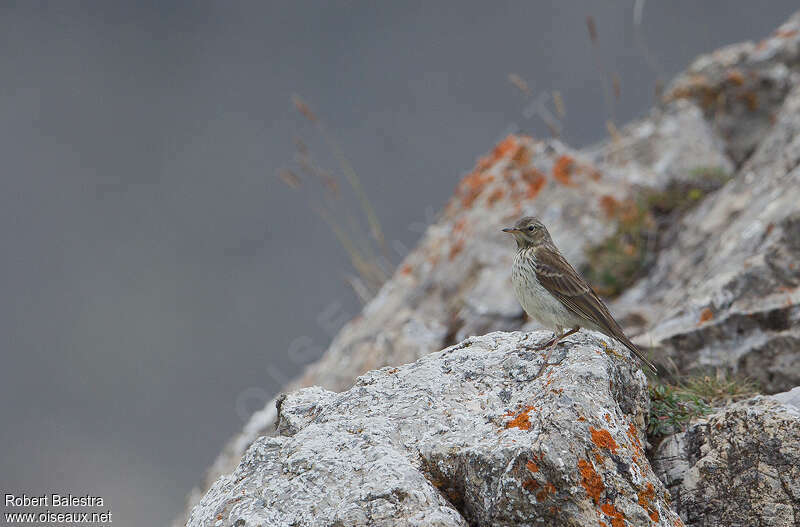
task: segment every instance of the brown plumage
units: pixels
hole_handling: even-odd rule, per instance
[[[582,327],[599,331],[621,342],[655,373],[656,368],[627,337],[604,303],[588,283],[583,279],[560,253],[543,224],[535,217],[524,217],[514,227],[502,230],[514,234],[518,248],[512,271],[512,280],[517,296],[526,312],[545,326],[554,328],[556,332],[551,348],[567,334],[562,332],[565,327],[573,327],[572,333]]]

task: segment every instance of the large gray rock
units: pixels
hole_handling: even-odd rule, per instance
[[[700,57],[682,74],[673,81],[665,93],[665,100],[670,101],[683,98],[693,100],[700,106],[720,137],[726,141],[728,153],[737,164],[743,162],[757,146],[771,127],[779,113],[785,96],[797,84],[800,67],[800,13],[793,16],[770,36],[757,43],[749,42],[732,45]]]
[[[653,457],[653,467],[672,495],[672,505],[688,525],[697,527],[710,526],[745,527],[755,526],[772,527],[798,525],[800,521],[800,409],[797,405],[800,394],[797,389],[774,397],[760,396],[733,404],[706,418],[689,426],[685,432],[670,436],[659,445]]]
[[[543,353],[526,349],[546,340],[550,333],[497,333],[471,338],[405,366],[376,370],[359,377],[351,389],[339,394],[312,386],[278,400],[278,436],[260,438],[249,448],[233,474],[220,477],[191,513],[188,526],[234,525],[239,527],[304,525],[323,526],[411,525],[428,526],[507,525],[674,525],[680,522],[665,500],[666,491],[652,471],[642,451],[644,421],[648,406],[646,381],[636,362],[618,349],[607,349],[597,336],[583,332],[571,337],[551,356],[551,365],[537,378]]]
[[[617,301],[618,312],[625,312],[625,306],[653,324],[649,331],[634,341],[655,348],[673,361],[680,371],[722,367],[755,378],[769,394],[800,385],[800,225],[800,89],[799,85],[787,96],[777,122],[734,179],[709,197],[670,229],[670,245],[662,250],[653,269]]]

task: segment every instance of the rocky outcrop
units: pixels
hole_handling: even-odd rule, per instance
[[[472,338],[408,365],[372,371],[358,378],[351,389],[339,394],[312,386],[278,400],[278,436],[260,438],[248,449],[234,474],[220,478],[190,515],[188,526],[233,525],[244,527],[262,525],[418,525],[423,526],[512,525],[654,525],[673,526],[681,522],[667,504],[665,490],[650,468],[642,450],[644,422],[648,406],[646,381],[635,360],[619,349],[610,349],[594,334],[578,333],[552,354],[549,366],[538,376],[544,355],[533,348],[550,337],[550,333],[497,333]]]
[[[536,329],[526,318],[508,282],[513,254],[513,243],[498,229],[526,213],[540,214],[566,257],[577,266],[587,263],[587,248],[615,232],[618,219],[610,208],[636,193],[639,185],[648,182],[655,188],[665,188],[671,181],[693,179],[697,168],[715,167],[722,171],[733,170],[721,141],[717,140],[696,105],[686,101],[677,101],[667,107],[654,110],[649,118],[625,129],[628,139],[580,154],[556,141],[544,142],[525,137],[510,136],[477,163],[476,169],[462,180],[444,212],[360,316],[344,326],[322,358],[286,390],[315,385],[338,391],[348,388],[356,376],[379,367],[408,363],[467,337],[496,330]],[[275,416],[271,403],[264,411],[257,413],[241,434],[228,445],[209,472],[210,481],[234,468],[246,447],[259,436],[269,433]]]
[[[786,96],[797,84],[798,69],[800,65],[800,17],[796,14],[767,38],[757,43],[749,42],[732,45],[700,57],[682,74],[677,77],[666,90],[665,102],[684,98],[693,100],[701,107],[718,136],[725,140],[728,154],[738,165],[748,158],[772,127]]]
[[[800,383],[800,217],[800,89],[799,85],[786,98],[778,121],[734,179],[708,198],[671,228],[671,243],[659,255],[657,263],[644,279],[625,292],[618,305],[630,304],[641,317],[656,322],[650,330],[639,338],[639,342],[655,348],[672,360],[682,372],[711,367],[723,367],[754,378],[768,392],[788,390]]]
[[[796,15],[763,42],[736,45],[700,58],[668,87],[663,102],[645,118],[631,124],[604,143],[579,151],[558,142],[511,136],[502,141],[465,176],[439,218],[363,312],[340,331],[323,357],[287,388],[287,392],[314,385],[333,391],[348,390],[357,376],[379,368],[407,364],[471,336],[499,330],[535,329],[519,307],[508,281],[514,245],[498,230],[527,212],[540,216],[569,260],[579,267],[594,268],[605,256],[597,252],[617,235],[628,282],[617,288],[611,307],[635,342],[648,349],[652,357],[682,374],[706,368],[725,369],[755,378],[769,394],[800,386],[800,198],[800,15]],[[273,402],[255,416],[221,454],[209,472],[205,487],[235,469],[245,450],[261,436],[273,434],[278,417]],[[665,208],[656,201],[680,201]],[[261,439],[257,444],[264,448],[271,440]],[[639,222],[631,235],[629,222]],[[628,243],[638,234],[641,244]]]
[[[672,505],[688,525],[744,527],[755,525],[766,527],[800,525],[800,405],[800,387],[791,391],[773,397],[759,396],[733,404],[706,418],[689,426],[686,431],[669,437],[660,444],[653,457],[653,467],[672,495]]]

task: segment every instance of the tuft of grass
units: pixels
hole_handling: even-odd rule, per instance
[[[692,376],[677,388],[678,393],[700,397],[709,404],[713,406],[718,406],[731,403],[754,395],[760,392],[758,384],[754,381],[745,377],[725,375],[723,370],[719,370],[716,375]]]
[[[347,276],[347,280],[361,301],[365,304],[374,296],[390,275],[391,269],[386,242],[377,214],[369,199],[357,173],[332,133],[328,130],[324,123],[305,101],[295,94],[291,100],[298,112],[314,127],[338,165],[338,173],[343,176],[353,194],[359,210],[342,200],[342,188],[333,172],[320,167],[315,160],[310,149],[303,140],[295,139],[297,170],[285,169],[279,170],[277,175],[281,181],[293,190],[303,189],[313,197],[312,209],[327,223],[336,239],[347,253],[355,273]],[[301,171],[312,185],[306,185],[299,175]]]
[[[676,384],[651,382],[648,387],[650,398],[650,418],[648,426],[648,435],[652,440],[684,430],[690,421],[708,414],[717,407],[746,398],[759,393],[759,387],[754,381],[743,377],[726,375],[724,370],[719,369],[715,375],[693,375]]]
[[[617,220],[615,232],[596,245],[587,250],[587,262],[582,271],[600,294],[612,298],[618,295],[644,274],[650,264],[654,262],[660,235],[683,214],[695,206],[710,193],[718,189],[732,177],[721,167],[697,167],[690,172],[691,178],[687,181],[674,181],[662,190],[641,188],[634,192],[634,196],[622,203],[609,196],[601,197],[601,204],[608,216]]]
[[[647,433],[649,437],[657,437],[664,436],[684,430],[686,425],[693,419],[711,413],[711,408],[702,398],[697,395],[679,391],[673,386],[666,384],[649,385],[650,405],[650,416]]]
[[[613,215],[618,219],[616,231],[599,244],[587,250],[587,264],[582,271],[600,294],[607,297],[615,297],[636,280],[647,266],[649,256],[653,255],[657,232],[657,224],[653,215],[643,200],[639,199],[613,205]]]

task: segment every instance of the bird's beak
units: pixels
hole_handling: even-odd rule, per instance
[[[510,233],[517,232],[520,230],[516,228],[511,227],[513,228],[506,228],[502,229],[502,232]]]

